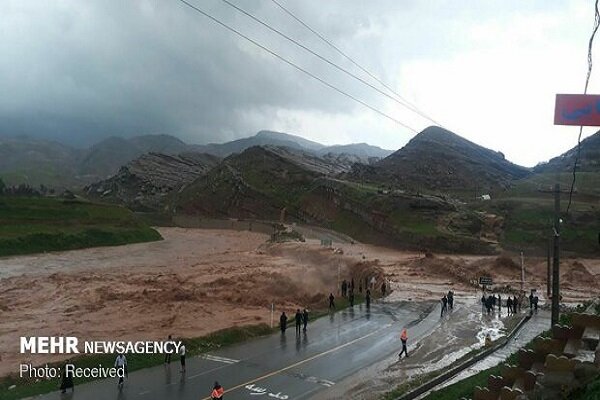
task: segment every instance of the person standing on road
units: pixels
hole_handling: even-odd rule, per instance
[[[301,331],[302,321],[303,318],[299,308],[297,311],[295,315],[295,320],[296,334],[299,335]]]
[[[538,303],[539,299],[538,296],[534,296],[533,299],[534,309],[537,314],[538,311]]]
[[[335,305],[334,301],[335,297],[334,297],[333,293],[330,293],[329,298],[329,308],[330,310],[335,309]]]
[[[168,337],[166,347],[166,351],[164,363],[166,364],[170,364],[171,360],[172,350],[173,344],[171,343],[172,341],[172,335],[168,335]]]
[[[447,300],[448,302],[446,295],[444,295],[441,300],[441,318],[447,310]]]
[[[453,292],[450,290],[447,295],[448,305],[449,310],[453,310]]]
[[[305,308],[303,311],[303,316],[302,314],[303,320],[303,331],[306,332],[307,330],[307,326],[309,317],[307,309]]]
[[[382,296],[383,297],[385,297],[386,293],[386,285],[385,280],[382,284],[381,288]]]
[[[74,392],[74,388],[73,377],[69,374],[67,374],[66,368],[66,364],[61,370],[61,383],[60,387],[61,393],[66,393],[67,389],[69,389],[70,388],[72,392]]]
[[[533,310],[533,306],[534,298],[533,293],[530,293],[529,298],[530,308],[530,312],[534,311]]]
[[[182,341],[179,350],[180,359],[181,369],[180,373],[185,373],[186,371],[186,350],[185,346]]]
[[[369,289],[367,289],[366,292],[366,306],[368,310],[370,307],[371,298],[371,294]]]
[[[519,302],[515,294],[513,297],[513,314],[517,314],[517,313],[519,306]]]
[[[404,328],[401,333],[400,340],[401,338],[402,348],[402,349],[398,356],[399,358],[399,360],[404,352],[406,358],[407,356],[408,358],[407,347],[407,338],[408,340],[407,330],[408,329]]]
[[[286,330],[287,326],[287,321],[288,317],[286,315],[283,311],[280,317],[280,325],[281,333],[284,334]]]
[[[498,309],[500,316],[501,314],[502,304],[502,300],[500,294],[498,294]]]
[[[355,306],[354,305],[354,299],[355,299],[353,290],[350,290],[348,298],[349,298],[349,302],[351,307]]]
[[[211,400],[221,400],[223,399],[224,391],[223,387],[217,382],[215,382],[211,394]]]
[[[507,300],[506,305],[509,317],[512,313],[513,307],[513,301],[511,297],[509,296]]]
[[[125,355],[121,352],[116,358],[114,365],[115,368],[122,369],[122,372],[118,373],[119,377],[118,386],[122,387],[124,383],[124,376],[127,375],[127,361]]]

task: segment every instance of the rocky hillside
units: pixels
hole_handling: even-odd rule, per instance
[[[320,158],[290,149],[264,146],[251,148],[227,158],[215,168],[189,185],[173,198],[173,207],[177,213],[212,218],[237,218],[267,220],[279,220],[283,217],[286,222],[303,222],[319,225],[345,233],[365,242],[408,248],[429,248],[478,253],[488,253],[494,251],[489,245],[479,239],[483,224],[474,213],[462,215],[454,202],[441,197],[416,195],[407,193],[380,193],[371,187],[337,179],[336,172],[344,170],[341,166],[327,163]],[[445,225],[467,225],[460,237],[437,226],[442,220]]]
[[[600,131],[581,141],[580,158],[578,165],[578,171],[583,172],[600,172]],[[547,163],[540,164],[534,168],[535,173],[560,172],[572,172],[578,149],[577,146],[557,157],[553,158]]]
[[[364,144],[356,144],[328,147],[294,135],[268,131],[262,131],[253,136],[221,144],[195,145],[186,143],[175,137],[168,135],[146,135],[129,138],[109,137],[86,149],[77,149],[65,144],[45,140],[22,137],[0,138],[0,177],[10,185],[25,183],[35,186],[42,184],[47,186],[77,189],[94,182],[107,179],[118,172],[121,167],[144,154],[151,152],[172,155],[183,153],[205,153],[220,157],[242,152],[252,146],[271,146],[282,147],[312,155],[313,157],[322,156],[328,164],[342,165],[344,169],[349,168],[353,162],[373,163],[389,151]]]
[[[205,174],[219,162],[218,158],[212,155],[197,153],[184,153],[177,155],[170,155],[155,153],[147,153],[122,167],[117,174],[108,179],[90,185],[85,188],[85,192],[91,197],[97,198],[126,205],[130,209],[141,211],[152,210],[160,210],[165,203],[165,199],[169,194],[182,188],[196,179]]]
[[[427,190],[457,192],[464,191],[484,193],[507,189],[514,180],[522,178],[530,174],[529,170],[507,161],[502,153],[493,151],[478,145],[440,127],[429,127],[414,137],[406,146],[371,166],[358,165],[348,176],[349,179],[372,182],[391,186],[395,188],[416,191]]]

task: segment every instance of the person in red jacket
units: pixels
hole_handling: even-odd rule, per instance
[[[408,339],[407,330],[404,328],[401,333],[400,340],[401,338],[402,348],[402,349],[400,353],[399,354],[399,359],[401,358],[402,354],[405,354],[406,357],[408,357],[407,348],[407,341]]]
[[[215,382],[211,395],[211,399],[214,400],[222,400],[223,398],[224,390],[222,386],[217,382]]]

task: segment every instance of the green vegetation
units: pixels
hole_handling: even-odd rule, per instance
[[[76,200],[42,197],[22,197],[0,196],[0,256],[75,249],[98,246],[106,246],[157,240],[162,239],[158,233],[135,217],[130,211],[122,207],[90,203]]]
[[[495,214],[504,216],[505,220],[503,237],[501,242],[504,248],[512,249],[537,249],[544,252],[552,233],[554,206],[552,198],[510,198],[495,200],[487,206],[487,211]],[[569,215],[562,215],[563,221],[561,228],[561,247],[566,251],[582,254],[592,254],[600,252],[600,248],[597,241],[600,230],[600,210],[592,208],[588,203],[577,202],[572,205]],[[566,206],[563,201],[563,211]]]

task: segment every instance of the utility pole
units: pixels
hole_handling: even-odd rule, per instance
[[[548,237],[547,250],[547,298],[551,297],[551,290],[552,279],[551,274],[552,268],[551,270],[552,246],[552,237],[550,237],[549,239]]]
[[[525,275],[524,262],[524,256],[522,251],[520,252],[521,270],[521,292],[525,291],[524,290]]]
[[[553,257],[552,290],[552,303],[551,322],[551,326],[558,324],[559,320],[560,289],[559,284],[560,273],[559,269],[560,259],[560,222],[561,224],[560,215],[560,185],[557,183],[554,188],[554,196],[555,194],[554,203],[555,207],[554,224]]]

